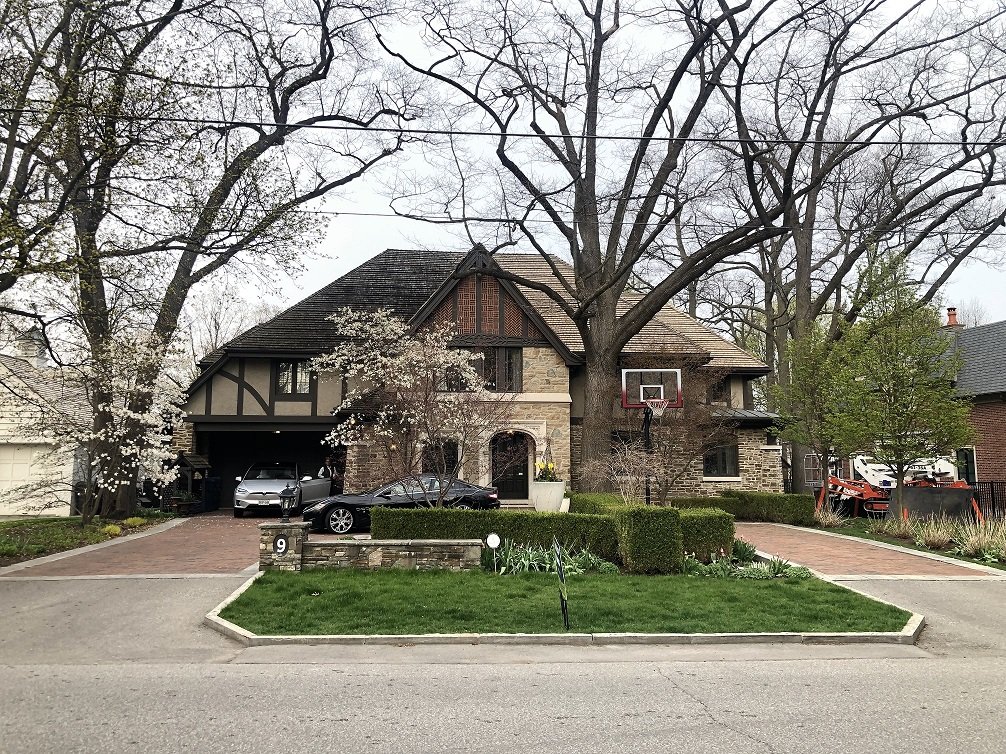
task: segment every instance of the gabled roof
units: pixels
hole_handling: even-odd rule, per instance
[[[313,356],[329,350],[339,335],[327,317],[340,307],[375,310],[384,307],[407,320],[428,309],[432,299],[454,285],[451,277],[461,264],[479,253],[478,247],[471,253],[441,251],[388,249],[268,321],[250,329],[203,359],[202,364],[222,363],[221,357],[229,353],[262,353]],[[668,304],[626,345],[625,353],[680,353],[708,358],[710,366],[761,374],[770,371],[763,363],[699,322]],[[524,297],[545,326],[567,352],[582,355],[583,344],[576,326],[558,304],[546,294],[533,288],[503,281]],[[563,291],[547,261],[540,254],[504,253],[494,254],[490,260],[506,272]],[[630,291],[623,295],[619,310],[625,312],[641,298],[642,294]],[[573,280],[572,266],[557,257],[550,258],[564,276]],[[207,370],[196,383],[203,381],[211,370]]]
[[[763,373],[770,371],[766,365],[738,346],[728,341],[724,337],[669,304],[628,342],[622,352],[643,354],[662,353],[686,353],[692,355],[709,355],[708,366]],[[541,313],[543,319],[573,352],[583,352],[583,344],[576,326],[560,306],[545,293],[523,286],[517,286],[532,305]],[[494,258],[504,270],[527,279],[546,284],[555,291],[563,291],[561,284],[544,258],[537,254],[497,254]],[[626,291],[621,298],[618,309],[620,314],[624,313],[644,297],[640,292]],[[550,259],[569,282],[574,279],[573,268],[566,262],[554,256]]]
[[[973,396],[1001,393],[1006,393],[1006,320],[984,325],[966,328],[956,333],[956,344],[962,358],[962,366],[957,375],[956,390],[960,395]]]
[[[0,393],[9,393],[19,400],[31,404],[42,404],[58,408],[63,411],[86,415],[91,411],[85,394],[79,385],[72,384],[62,378],[58,371],[34,366],[28,360],[0,353]]]

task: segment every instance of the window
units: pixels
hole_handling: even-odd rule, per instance
[[[712,404],[729,405],[730,399],[729,386],[727,380],[723,379],[710,384],[707,393],[707,403]]]
[[[705,454],[703,466],[703,476],[708,477],[727,477],[734,478],[739,477],[738,454],[738,448],[736,444],[718,446],[712,449]]]
[[[459,464],[459,450],[458,443],[453,440],[446,440],[441,442],[432,442],[425,445],[422,451],[422,473],[436,474],[443,473],[453,475]]]
[[[279,362],[277,370],[277,393],[281,395],[304,395],[310,393],[311,374],[306,361],[293,361],[291,362]]]
[[[481,363],[481,369],[487,390],[498,392],[522,392],[522,367],[523,353],[522,348],[515,347],[484,348]]]

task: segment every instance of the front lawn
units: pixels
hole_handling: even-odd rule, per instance
[[[314,634],[527,633],[562,633],[563,628],[559,607],[556,575],[544,574],[498,575],[481,572],[459,573],[431,571],[357,571],[349,569],[266,573],[221,613],[221,617],[262,635]],[[780,579],[769,581],[701,578],[679,576],[582,575],[568,581],[571,630],[577,632],[711,633],[715,632],[842,631],[900,631],[911,614],[817,579]]]
[[[81,526],[81,517],[39,518],[0,521],[0,567],[92,544],[103,542],[115,536],[102,529],[110,522],[96,520],[85,527]],[[141,530],[145,526],[131,527],[123,526],[123,522],[117,521],[112,523],[121,529],[121,535]]]
[[[840,527],[821,527],[823,531],[879,542],[890,544],[925,553],[935,554],[967,562],[989,566],[1001,570],[1006,570],[1006,563],[990,560],[980,560],[949,551],[933,550],[917,544],[913,541],[878,534],[866,531],[874,519],[860,517],[847,519]]]

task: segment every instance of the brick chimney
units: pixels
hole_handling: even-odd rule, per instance
[[[957,311],[956,307],[947,307],[947,320],[946,327],[955,327],[960,326],[957,317]]]

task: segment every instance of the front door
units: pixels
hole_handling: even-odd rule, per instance
[[[511,434],[500,434],[494,437],[491,444],[493,485],[498,488],[498,499],[525,500],[529,498],[528,460],[529,452],[528,439],[526,435],[516,432]]]

